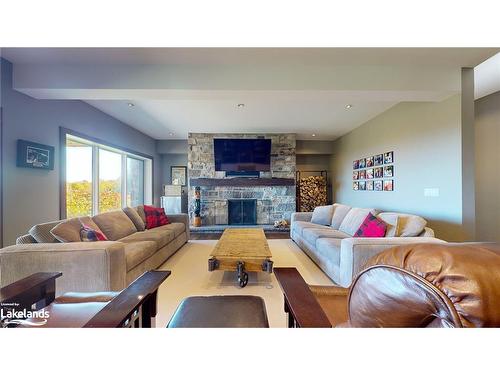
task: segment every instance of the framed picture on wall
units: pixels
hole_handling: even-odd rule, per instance
[[[366,190],[369,191],[373,191],[374,189],[374,181],[372,180],[368,181],[366,181]]]
[[[384,155],[384,164],[390,164],[394,162],[394,154],[391,150],[391,152],[386,152]]]
[[[355,191],[359,190],[359,183],[360,182],[357,181],[353,182],[353,190],[355,190]]]
[[[365,168],[366,164],[366,160],[364,159],[360,159],[359,162],[359,167],[360,169]]]
[[[180,185],[185,186],[186,184],[187,167],[183,166],[171,166],[171,184],[174,185]]]
[[[359,169],[359,160],[355,160],[353,163],[353,169]]]
[[[375,181],[374,182],[374,190],[377,191],[383,191],[383,181],[381,180],[377,180]]]
[[[17,142],[17,161],[16,165],[19,167],[53,170],[54,168],[54,159],[55,147],[19,139]]]
[[[374,178],[382,178],[383,176],[383,167],[378,167],[374,168]]]
[[[373,179],[374,177],[374,168],[370,168],[366,170],[366,179]]]
[[[382,165],[384,161],[384,156],[383,154],[379,154],[374,156],[374,165],[377,166]]]
[[[359,179],[364,179],[362,180],[366,179],[366,170],[363,170],[359,172]]]
[[[363,191],[366,190],[366,181],[360,181],[359,184],[359,190]]]
[[[359,171],[353,171],[353,180],[358,180],[359,178]]]
[[[393,177],[394,175],[394,167],[393,165],[389,165],[384,167],[384,177]]]
[[[373,156],[371,157],[366,158],[366,167],[373,167],[374,163],[374,158]]]
[[[393,191],[394,187],[394,185],[393,180],[385,180],[384,183],[384,187],[383,185],[384,191]]]

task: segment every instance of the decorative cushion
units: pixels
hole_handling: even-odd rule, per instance
[[[347,214],[351,209],[351,207],[346,205],[335,203],[333,206],[334,211],[333,212],[332,218],[330,226],[334,229],[338,230],[339,229],[342,222]]]
[[[142,205],[140,205],[136,207],[135,208],[138,214],[144,223],[145,226],[146,224],[146,220],[144,210],[144,206]]]
[[[397,237],[397,235],[399,231],[399,220],[398,216],[395,220],[395,221],[396,222],[392,221],[393,224],[387,223],[384,219],[384,223],[385,221],[387,227],[385,237]],[[380,216],[379,214],[378,217],[379,218],[382,220],[383,220]]]
[[[121,210],[116,210],[96,215],[93,218],[94,222],[98,225],[99,229],[101,230],[110,241],[116,241],[133,233],[138,232],[134,224],[125,213]]]
[[[353,237],[369,213],[376,214],[376,210],[371,208],[351,208],[340,225],[339,229]]]
[[[144,205],[144,211],[146,219],[146,229],[150,229],[169,224],[170,223],[167,217],[163,208],[159,208],[152,206]]]
[[[108,241],[106,237],[99,229],[95,229],[90,227],[86,225],[82,225],[80,232],[81,241],[84,242],[106,241]]]
[[[99,227],[95,223],[89,216],[85,216],[66,220],[60,223],[51,230],[51,234],[60,242],[81,242],[82,240],[80,231],[81,231],[82,226],[86,226],[93,230],[97,230],[100,231]]]
[[[313,214],[311,219],[311,223],[323,225],[330,225],[332,219],[333,211],[334,211],[332,205],[329,205],[325,206],[319,206],[314,209]]]
[[[369,213],[359,228],[354,235],[354,237],[384,237],[386,232],[387,226],[383,220],[378,218],[371,213]]]
[[[26,244],[37,243],[37,242],[34,237],[29,234],[26,234],[21,236],[16,239],[16,245],[21,244]]]
[[[415,215],[399,213],[390,212],[379,213],[378,217],[385,221],[387,223],[393,226],[396,226],[396,230],[395,237],[415,237],[419,235],[425,228],[427,224],[426,220],[419,216]]]
[[[60,220],[44,223],[34,225],[28,232],[38,243],[49,243],[60,242],[49,232],[56,226],[63,221]]]
[[[138,213],[136,208],[129,207],[125,207],[123,210],[124,212],[134,224],[135,226],[138,231],[144,231],[145,229],[145,222]]]

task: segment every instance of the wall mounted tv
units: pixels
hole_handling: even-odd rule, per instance
[[[271,139],[214,139],[214,147],[215,171],[238,172],[247,172],[270,171]]]

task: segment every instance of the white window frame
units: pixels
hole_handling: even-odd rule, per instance
[[[153,168],[152,166],[153,162],[151,158],[149,158],[113,147],[78,136],[68,133],[66,133],[65,141],[70,140],[92,147],[92,216],[99,214],[99,150],[101,149],[120,154],[121,156],[121,198],[122,208],[127,207],[127,157],[133,158],[144,162],[144,184],[143,188],[144,196],[144,204],[151,205],[153,200],[152,177]],[[67,204],[67,195],[65,198]],[[64,184],[68,184],[66,180]],[[65,164],[67,164],[67,158]]]

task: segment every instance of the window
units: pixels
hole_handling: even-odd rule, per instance
[[[127,188],[127,206],[136,206],[140,204],[144,201],[144,161],[142,160],[131,157],[127,157]]]
[[[98,191],[99,199],[99,213],[115,210],[122,207],[122,191],[121,187],[122,173],[121,162],[122,164],[122,156],[118,153],[99,148],[99,163],[98,167],[99,173],[99,187]]]
[[[74,140],[68,139],[66,147],[66,181],[67,216],[68,218],[80,216],[85,216],[92,215],[92,182],[93,178],[92,167],[92,147],[86,144]]]
[[[152,160],[147,158],[68,134],[66,134],[66,195],[65,199],[66,205],[66,218],[81,216],[92,215],[118,209],[127,206],[134,206],[142,204],[152,204]]]

